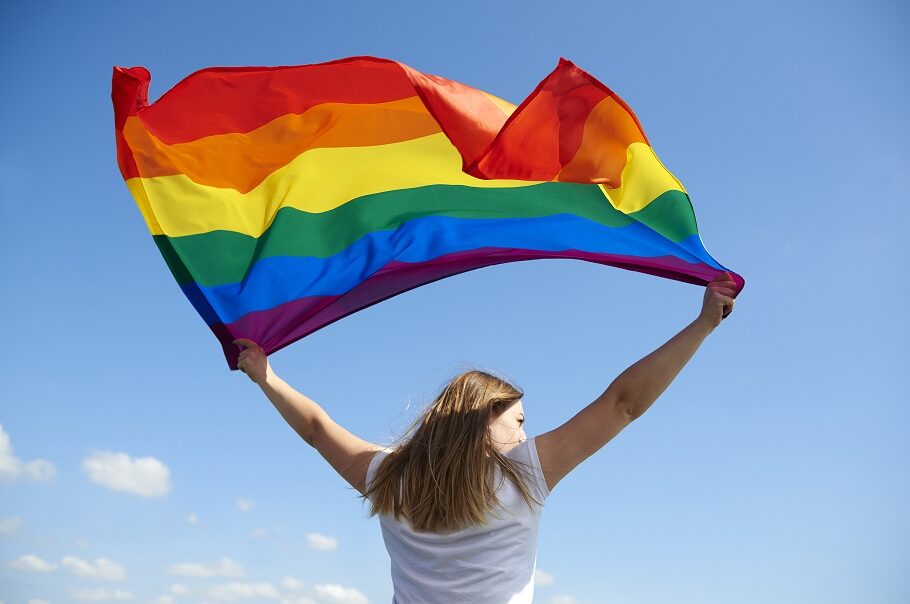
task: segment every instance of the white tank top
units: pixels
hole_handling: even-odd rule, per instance
[[[530,604],[533,598],[537,535],[542,506],[532,503],[530,508],[510,479],[503,477],[497,464],[494,473],[494,485],[500,485],[497,494],[504,509],[496,509],[487,526],[475,526],[445,535],[415,532],[405,517],[396,521],[392,515],[379,515],[382,535],[391,560],[391,575],[394,591],[392,604]],[[528,485],[532,497],[543,503],[549,494],[537,454],[535,438],[531,438],[510,449],[504,455],[529,465]],[[369,487],[381,460],[390,453],[388,448],[375,454],[367,468],[366,482]]]

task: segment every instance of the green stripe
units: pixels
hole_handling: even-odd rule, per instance
[[[695,215],[688,195],[680,191],[673,190],[663,193],[639,211],[627,215],[651,228],[671,241],[678,242],[697,233]]]
[[[635,220],[616,210],[597,186],[571,183],[544,183],[527,187],[507,188],[478,188],[456,185],[437,185],[379,193],[360,197],[327,212],[311,213],[287,207],[281,209],[268,229],[258,239],[231,231],[219,231],[180,237],[154,236],[155,241],[179,284],[194,282],[209,286],[240,282],[252,261],[272,256],[303,256],[328,257],[337,254],[368,233],[381,230],[393,230],[408,220],[429,215],[440,215],[462,218],[531,218],[563,213],[571,213],[610,227],[623,227]],[[677,195],[666,193],[632,216],[665,235],[670,232],[676,242],[695,232],[694,216],[686,220],[692,209],[684,193]]]

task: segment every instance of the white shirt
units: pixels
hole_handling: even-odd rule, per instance
[[[380,515],[382,535],[391,560],[391,574],[394,590],[392,604],[530,604],[533,598],[537,535],[542,506],[532,503],[530,508],[510,479],[503,477],[497,464],[494,475],[494,485],[500,485],[497,494],[504,508],[495,510],[488,526],[474,526],[446,535],[415,532],[405,517],[396,521],[392,515]],[[532,473],[527,482],[532,497],[543,503],[549,494],[538,457],[535,437],[522,442],[506,452],[505,456],[529,464]],[[367,468],[366,483],[369,487],[381,459],[390,454],[387,449],[375,454]]]

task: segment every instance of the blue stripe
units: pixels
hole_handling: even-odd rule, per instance
[[[183,285],[182,290],[208,324],[230,323],[252,311],[265,310],[302,297],[343,294],[365,280],[392,260],[419,263],[450,253],[486,247],[498,247],[545,251],[579,250],[587,252],[645,257],[674,256],[692,263],[703,262],[717,268],[721,268],[706,252],[697,234],[676,243],[637,222],[621,227],[609,227],[572,214],[556,214],[532,218],[467,219],[447,216],[428,216],[407,221],[396,229],[369,233],[338,254],[326,258],[274,256],[257,261],[240,283],[213,286]]]

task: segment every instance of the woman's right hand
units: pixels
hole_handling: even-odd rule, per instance
[[[705,322],[713,328],[720,324],[725,313],[732,312],[735,302],[733,297],[736,292],[736,284],[728,272],[724,271],[715,277],[706,287],[702,309],[698,319]]]
[[[253,341],[245,338],[239,338],[232,341],[243,348],[238,357],[237,365],[240,370],[247,374],[252,381],[259,385],[263,384],[268,376],[272,373],[267,357],[262,348]]]

